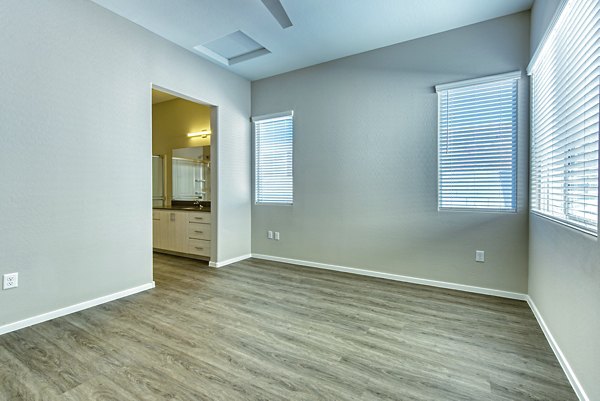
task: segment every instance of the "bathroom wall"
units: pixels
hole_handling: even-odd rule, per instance
[[[206,138],[198,137],[188,137],[186,133],[210,130],[211,107],[181,99],[175,99],[169,101],[153,104],[152,109],[152,154],[164,156],[165,163],[165,175],[166,201],[171,203],[172,197],[172,150],[191,147],[210,146],[210,136]]]

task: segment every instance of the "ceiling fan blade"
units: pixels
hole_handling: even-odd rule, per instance
[[[281,3],[280,0],[261,0],[264,5],[278,22],[284,29],[289,27],[293,25],[289,17]]]

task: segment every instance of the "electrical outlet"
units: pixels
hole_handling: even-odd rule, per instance
[[[475,255],[475,261],[478,262],[485,262],[485,255],[484,251],[480,250],[476,250]]]
[[[3,277],[3,288],[4,290],[18,287],[18,273],[10,273],[8,274],[4,274]]]
[[[267,238],[269,239],[273,239],[273,231],[269,230],[268,232],[267,230]]]
[[[280,234],[279,232],[275,232],[275,234],[274,239],[276,240],[280,240]]]

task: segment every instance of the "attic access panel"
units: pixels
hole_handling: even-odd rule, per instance
[[[195,46],[194,49],[219,62],[226,65],[232,65],[270,53],[265,47],[241,31],[239,30],[201,45]]]

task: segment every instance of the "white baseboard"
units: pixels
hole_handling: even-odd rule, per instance
[[[411,283],[469,292],[519,300],[527,300],[527,295],[525,294],[461,284],[439,281],[408,276],[361,269],[343,266],[308,261],[304,260],[293,259],[261,254],[251,254],[254,258],[274,261],[329,270],[356,274],[360,275]]]
[[[567,360],[545,322],[539,310],[529,295],[528,294],[526,299],[546,338],[551,347],[563,370],[580,401],[589,401],[589,399]]]
[[[144,291],[155,287],[155,283],[153,280],[152,282],[118,292],[66,307],[38,315],[15,322],[0,326],[0,335],[4,334],[56,318],[80,311],[86,309],[124,297]]]
[[[218,268],[234,263],[253,257],[252,256],[251,254],[245,254],[247,255],[243,255],[220,262],[209,262],[209,266],[212,267]]]

